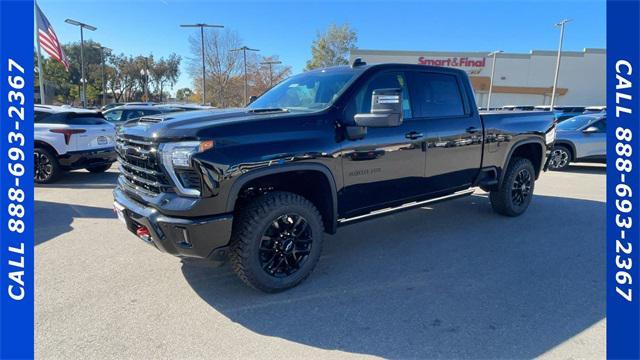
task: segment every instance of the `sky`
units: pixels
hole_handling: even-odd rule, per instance
[[[532,50],[554,50],[558,47],[559,30],[553,25],[565,17],[573,20],[566,26],[564,50],[581,50],[585,48],[605,48],[606,40],[605,1],[382,1],[247,1],[239,0],[233,1],[123,0],[38,0],[39,5],[52,24],[61,42],[65,43],[79,40],[79,28],[65,23],[67,17],[98,27],[95,32],[85,32],[85,39],[92,39],[120,53],[161,57],[174,52],[183,57],[180,79],[174,89],[193,86],[187,70],[188,60],[195,56],[190,53],[189,36],[197,36],[197,30],[180,28],[179,24],[194,23],[220,24],[237,31],[247,46],[259,49],[262,56],[278,55],[285,65],[290,65],[294,73],[301,72],[311,55],[311,45],[318,32],[325,29],[332,23],[348,23],[358,34],[357,47],[361,49],[437,51],[488,51],[500,49],[506,52],[528,52]]]

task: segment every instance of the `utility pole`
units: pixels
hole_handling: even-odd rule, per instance
[[[105,64],[104,51],[106,50],[111,51],[111,49],[103,46],[96,46],[94,47],[100,49],[101,55],[101,71],[102,93],[102,106],[106,106],[106,92],[105,71]]]
[[[560,27],[560,37],[556,64],[552,94],[550,106],[550,111],[554,111],[555,100],[556,100],[557,85],[561,60],[561,55],[563,43],[564,33],[565,24],[571,21],[570,19],[565,19],[554,25],[557,27]]]
[[[248,51],[252,51],[256,52],[261,51],[257,49],[253,49],[246,46],[237,49],[234,49],[230,50],[234,52],[238,51],[242,51],[243,53],[244,65],[244,106],[246,106],[248,102],[248,84],[247,71],[247,67],[246,52]]]
[[[202,67],[202,105],[205,105],[206,94],[205,71],[205,58],[204,35],[204,27],[211,28],[223,28],[223,25],[216,25],[201,23],[195,24],[183,24],[179,26],[184,27],[189,27],[191,28],[196,27],[200,27],[201,39],[201,45]]]
[[[97,28],[93,26],[71,19],[66,19],[65,22],[72,25],[80,27],[81,48],[80,46],[81,62],[81,76],[82,90],[81,97],[82,107],[85,108],[86,106],[86,80],[84,70],[84,46],[83,29],[87,29],[91,31],[97,30]]]
[[[269,71],[270,87],[273,87],[273,76],[272,67],[273,65],[282,64],[282,62],[281,61],[269,60],[267,61],[261,62],[262,65],[268,65],[269,67]]]
[[[490,80],[490,84],[488,96],[487,107],[487,111],[490,111],[491,98],[494,79],[496,62],[496,58],[498,53],[503,53],[503,51],[501,50],[497,50],[488,54],[488,56],[492,56],[493,57],[492,66],[492,70]]]

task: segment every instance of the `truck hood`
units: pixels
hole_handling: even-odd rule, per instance
[[[297,115],[284,111],[279,111],[256,113],[251,112],[246,108],[234,108],[230,109],[215,109],[183,112],[143,117],[135,121],[128,122],[119,128],[118,134],[142,138],[152,138],[158,141],[171,141],[187,139],[196,139],[206,137],[209,132],[217,128],[226,127],[241,124],[245,126],[255,122],[257,126],[265,126],[264,121],[276,118],[288,117]]]

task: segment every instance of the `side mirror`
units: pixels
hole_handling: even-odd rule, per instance
[[[402,99],[402,91],[398,88],[391,89],[377,89],[373,91],[372,96],[371,108],[370,113],[357,114],[353,117],[357,125],[363,127],[391,127],[400,126],[403,122]]]
[[[586,128],[582,131],[582,132],[586,134],[595,133],[599,132],[600,131],[598,127],[594,126],[590,126]]]
[[[249,101],[247,105],[251,104],[252,103],[256,100],[257,100],[258,96],[253,95],[249,97]]]

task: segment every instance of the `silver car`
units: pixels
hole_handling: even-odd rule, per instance
[[[548,166],[552,169],[559,170],[566,169],[571,162],[593,162],[606,163],[606,113],[597,113],[576,116],[562,122],[557,125],[557,132],[555,146]]]

